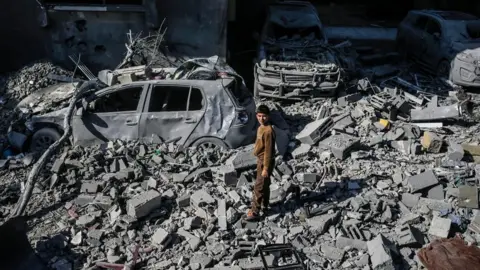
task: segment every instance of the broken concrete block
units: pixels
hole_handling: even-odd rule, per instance
[[[321,216],[316,216],[312,218],[306,219],[307,224],[314,230],[320,234],[322,234],[326,232],[333,222],[334,224],[340,215],[340,212],[336,212],[338,213],[319,215]]]
[[[417,109],[413,109],[410,111],[411,117],[412,122],[421,122],[426,121],[430,122],[438,120],[445,120],[453,118],[458,118],[460,115],[459,107],[458,104],[454,104],[455,105],[437,107],[439,106],[430,106],[426,108],[422,109],[423,108]]]
[[[345,247],[350,247],[354,248],[358,250],[367,250],[367,242],[361,240],[348,238],[347,237],[339,236],[336,240],[336,247],[342,249],[347,248]]]
[[[417,194],[403,193],[402,196],[402,200],[401,200],[404,205],[410,208],[412,208],[416,206],[420,198],[421,194]]]
[[[432,170],[429,170],[422,173],[409,177],[408,180],[407,180],[412,192],[414,193],[424,189],[435,185],[438,184],[438,180]]]
[[[342,260],[345,254],[345,250],[334,247],[329,246],[325,244],[320,245],[321,251],[327,259],[333,260],[340,261]]]
[[[443,200],[445,198],[444,194],[444,190],[442,184],[431,187],[428,191],[428,193],[427,197],[431,199],[439,200]]]
[[[162,197],[160,193],[155,190],[150,190],[138,195],[127,201],[127,214],[131,217],[137,218],[141,218],[146,216],[161,205],[162,201]]]
[[[447,155],[448,159],[452,161],[459,162],[464,158],[464,154],[465,154],[463,147],[461,145],[454,142],[450,142],[448,146],[448,150]]]
[[[215,178],[220,181],[224,183],[225,183],[226,186],[230,186],[235,187],[237,184],[238,180],[237,176],[237,172],[232,165],[224,165],[218,167],[212,168],[212,173]]]
[[[314,121],[306,125],[304,128],[295,138],[304,144],[313,145],[323,138],[330,130],[333,126],[333,120],[329,117]]]
[[[227,229],[227,220],[226,205],[226,201],[224,200],[219,200],[218,203],[217,213],[219,230],[222,231],[226,231]]]
[[[354,103],[362,99],[362,95],[359,93],[353,93],[355,94],[350,94],[345,96],[339,97],[337,100],[339,106],[343,106],[344,107],[352,103]]]
[[[171,242],[172,238],[168,232],[162,228],[158,228],[152,236],[151,238],[151,242],[155,245],[161,247],[161,249],[163,249]]]
[[[419,245],[421,246],[423,242],[423,239],[419,237],[419,233],[421,233],[413,227],[409,225],[404,225],[396,230],[397,234],[397,242],[399,246],[415,246]]]
[[[83,182],[81,188],[81,192],[84,193],[94,194],[98,192],[99,191],[101,186],[102,186],[101,183],[100,183],[93,181],[89,181],[87,182]]]
[[[186,193],[178,197],[177,198],[176,200],[177,204],[180,208],[187,207],[190,205],[190,194]]]
[[[350,114],[351,113],[345,113],[345,114],[338,116],[333,119],[334,124],[332,128],[332,129],[339,130],[341,131],[346,129],[346,128],[351,126],[355,123],[354,122]]]
[[[241,197],[240,196],[236,191],[233,190],[228,193],[228,194],[231,199],[232,197],[232,199],[235,203],[239,203],[241,201]]]
[[[192,206],[197,207],[202,206],[206,204],[211,204],[215,203],[215,199],[209,194],[204,190],[202,189],[200,190],[198,190],[190,196],[190,201]]]
[[[473,217],[471,222],[468,226],[468,228],[469,230],[478,234],[480,234],[480,214],[479,216],[478,214]]]
[[[183,236],[187,240],[190,247],[192,251],[196,251],[199,247],[202,242],[201,239],[189,233],[182,229],[179,229],[177,232],[178,235]]]
[[[451,225],[451,220],[447,218],[442,218],[438,216],[434,216],[431,222],[430,227],[428,232],[430,235],[442,238],[447,238],[449,234]]]
[[[421,143],[424,149],[431,153],[438,153],[440,152],[443,145],[443,140],[436,134],[432,132],[426,131],[424,134],[421,139]]]
[[[460,207],[478,209],[479,207],[479,201],[478,188],[475,186],[462,185],[464,186],[459,186],[459,190],[458,205]]]
[[[369,253],[372,266],[373,269],[391,270],[395,270],[392,255],[392,249],[391,251],[392,244],[382,235],[380,234],[372,240],[367,242],[368,251]]]
[[[307,156],[310,151],[311,147],[311,145],[305,144],[301,144],[301,145],[293,150],[292,153],[293,158],[297,159],[302,157]]]
[[[253,154],[253,148],[251,149],[246,149],[236,154],[231,162],[235,170],[247,169],[251,168],[255,168],[257,163],[257,159]]]
[[[359,138],[349,135],[340,133],[342,134],[336,134],[331,136],[320,142],[319,146],[323,148],[331,151],[336,158],[342,160],[349,156],[350,152],[358,146],[360,142]]]

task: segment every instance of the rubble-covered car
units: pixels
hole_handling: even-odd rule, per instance
[[[480,86],[480,19],[475,16],[465,13],[450,11],[420,10],[414,10],[409,12],[398,28],[397,39],[398,50],[406,57],[413,59],[428,70],[440,76],[448,77],[453,83],[464,86]]]
[[[174,141],[178,144],[186,146],[201,146],[229,148],[236,148],[253,142],[257,124],[255,118],[255,104],[241,77],[232,73],[218,72],[212,68],[208,73],[204,67],[202,75],[209,74],[210,79],[173,79],[132,81],[128,83],[118,83],[100,90],[90,91],[78,102],[72,121],[73,144],[85,146],[118,139],[127,140],[140,140],[146,142]],[[26,122],[26,137],[32,151],[40,151],[61,137],[63,121],[67,108],[60,110],[41,115],[35,115]],[[22,136],[15,128],[11,128],[10,135]],[[172,69],[158,69],[158,73],[167,74],[160,71]],[[10,141],[16,141],[13,136],[9,136]],[[212,78],[213,74],[218,74],[217,78]],[[136,77],[130,73],[130,78]]]
[[[314,97],[333,96],[341,82],[343,74],[340,61],[333,47],[328,45],[328,41],[315,8],[310,3],[301,1],[296,2],[286,1],[269,6],[266,21],[259,39],[258,55],[254,69],[254,96],[259,97],[264,97],[294,99],[301,99]]]

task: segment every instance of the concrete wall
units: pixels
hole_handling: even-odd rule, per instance
[[[4,9],[0,9],[0,22],[4,27],[3,37],[0,47],[4,53],[0,62],[0,72],[15,70],[30,62],[45,58],[66,66],[73,66],[68,55],[81,53],[83,62],[95,72],[104,68],[113,68],[123,59],[125,52],[125,43],[128,31],[148,33],[165,18],[168,27],[167,38],[170,49],[177,50],[184,56],[192,57],[218,55],[222,57],[226,57],[226,32],[227,2],[222,0],[177,0],[173,1],[149,0],[153,5],[144,6],[147,12],[131,11],[63,11],[47,10],[48,26],[43,28],[39,18],[42,13],[36,1],[28,0],[4,0]]]

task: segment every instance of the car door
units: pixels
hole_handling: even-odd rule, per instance
[[[146,95],[147,86],[140,84],[134,85],[122,86],[118,88],[108,89],[97,92],[88,103],[85,109],[81,107],[72,118],[72,129],[74,144],[86,146],[101,143],[118,139],[125,140],[134,140],[138,139],[140,118]]]
[[[440,21],[434,18],[430,18],[427,24],[426,29],[422,38],[426,47],[423,56],[423,62],[431,69],[435,71],[439,62],[442,58],[442,51],[443,41],[445,38],[443,34]]]
[[[418,60],[422,61],[422,55],[425,51],[426,47],[423,41],[424,32],[429,19],[429,17],[424,15],[419,14],[413,22],[412,29],[410,36],[411,37],[407,37],[408,42],[409,54]]]
[[[147,142],[151,141],[156,135],[164,141],[169,141],[174,140],[179,144],[183,145],[195,129],[204,115],[206,107],[206,99],[201,88],[188,85],[181,85],[157,83],[150,86],[149,92],[140,121],[140,136]]]

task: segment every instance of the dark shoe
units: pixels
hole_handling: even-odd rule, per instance
[[[246,217],[245,218],[246,221],[251,221],[258,220],[260,216],[259,215],[259,214],[255,212],[250,209],[247,213]]]

